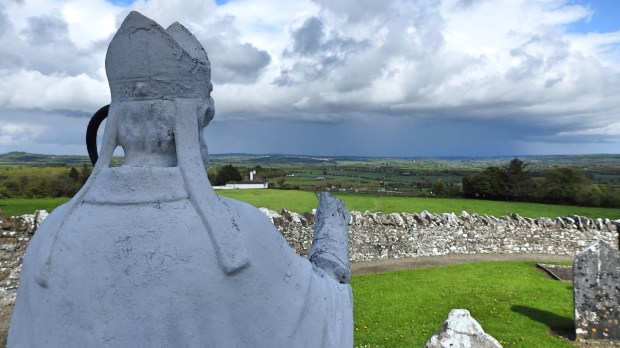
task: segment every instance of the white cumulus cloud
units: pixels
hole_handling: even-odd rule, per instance
[[[592,19],[595,14],[590,7],[567,0],[524,0],[504,1],[470,0],[419,1],[407,0],[303,0],[288,2],[272,0],[234,0],[218,6],[213,0],[138,0],[123,8],[102,0],[24,0],[3,2],[0,7],[0,117],[8,110],[49,110],[87,116],[109,101],[104,65],[105,50],[114,32],[129,11],[137,10],[166,27],[176,20],[189,28],[203,43],[211,59],[217,115],[216,121],[285,119],[289,122],[306,121],[366,123],[389,118],[400,120],[448,122],[495,122],[498,127],[509,124],[520,130],[520,141],[533,144],[541,140],[564,142],[572,136],[603,135],[620,150],[617,120],[620,115],[620,32],[577,32],[570,25]],[[5,144],[12,131],[7,128],[2,134]],[[54,125],[46,125],[52,134],[60,129]]]

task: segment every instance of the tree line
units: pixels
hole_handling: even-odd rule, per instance
[[[569,167],[559,167],[543,172],[533,173],[528,170],[529,165],[517,158],[504,165],[488,167],[478,173],[462,177],[462,186],[451,182],[446,183],[441,180],[428,184],[428,193],[434,196],[463,196],[469,198],[546,203],[554,204],[620,208],[620,188],[609,185],[593,185],[583,171]],[[88,164],[80,167],[32,167],[0,169],[0,198],[70,197],[76,194],[89,177],[92,169]],[[209,167],[208,173],[212,185],[225,185],[227,181],[242,181],[250,170],[256,170],[258,175],[265,179],[273,180],[271,187],[284,189],[289,188],[297,188],[286,183],[286,172],[281,168],[268,168],[259,166],[238,168],[230,165]],[[328,187],[347,183],[347,187],[354,184],[344,181],[335,183],[320,182]]]
[[[0,171],[0,198],[30,198],[53,197],[70,197],[76,194],[86,181],[92,171],[92,167],[85,164],[79,169],[75,167],[21,168],[6,168]]]
[[[527,169],[528,165],[516,157],[505,165],[488,167],[479,173],[462,178],[462,190],[465,197],[482,199],[516,201],[533,202],[567,205],[575,205],[599,207],[620,207],[620,190],[614,187],[606,185],[592,185],[583,171],[569,167],[562,167],[551,169],[541,178],[534,178]]]
[[[87,180],[92,170],[92,166],[84,164],[80,167],[24,167],[4,168],[0,169],[0,198],[32,198],[55,197],[71,197],[75,195]],[[238,168],[230,164],[225,166],[209,168],[208,175],[210,182],[214,185],[224,185],[228,182],[238,182],[248,178],[249,170],[256,170],[258,175],[265,179],[282,177],[286,174],[281,170],[257,166],[250,168]]]

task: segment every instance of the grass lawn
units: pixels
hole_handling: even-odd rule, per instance
[[[315,194],[311,192],[295,190],[254,189],[245,189],[243,190],[216,190],[217,194],[249,203],[257,207],[264,207],[279,212],[284,208],[296,212],[308,212],[316,208],[318,204],[318,200]]]
[[[32,214],[35,210],[44,209],[48,211],[51,211],[60,205],[70,200],[70,198],[63,197],[59,198],[12,198],[0,199],[0,209],[7,217],[26,214]]]
[[[601,218],[620,219],[620,209],[553,205],[533,203],[492,201],[458,198],[442,198],[402,197],[335,193],[342,200],[350,210],[381,212],[387,213],[418,212],[425,210],[439,214],[447,212],[452,212],[459,214],[463,211],[470,213],[486,214],[498,217],[513,213],[532,218],[566,216],[575,214],[592,218]],[[290,190],[270,190],[217,190],[218,194],[247,202],[258,207],[265,207],[279,212],[284,208],[297,212],[305,212],[310,211],[317,206],[318,202],[313,193],[304,191]]]
[[[478,262],[469,264],[367,275],[354,276],[351,281],[354,297],[355,347],[423,347],[426,342],[440,327],[452,308],[466,308],[482,326],[484,330],[498,340],[505,347],[573,347],[569,340],[552,336],[549,332],[570,332],[574,329],[573,316],[572,283],[562,282],[551,279],[535,268],[535,262],[502,261],[498,262]]]
[[[350,210],[369,211],[381,211],[385,213],[418,212],[425,210],[437,214],[453,212],[458,215],[463,211],[470,213],[486,214],[498,217],[513,213],[532,218],[566,216],[574,214],[594,218],[601,218],[620,219],[620,209],[614,208],[604,208],[569,206],[519,202],[510,202],[455,198],[396,197],[390,196],[359,195],[344,193],[335,194],[345,202]]]
[[[497,217],[512,213],[531,218],[566,216],[575,214],[592,218],[601,218],[620,219],[620,209],[552,205],[533,203],[492,201],[457,198],[436,198],[383,196],[342,193],[335,193],[343,201],[350,210],[381,212],[387,213],[418,212],[425,210],[435,213],[453,212],[457,214],[464,210],[469,213],[473,213],[493,215]],[[269,189],[265,190],[217,190],[216,194],[247,202],[257,207],[265,207],[279,212],[284,208],[297,212],[307,212],[317,207],[318,201],[314,193],[305,191]],[[38,198],[36,199],[0,199],[0,209],[8,216],[26,214],[30,214],[37,209],[45,209],[49,211],[68,200],[68,198]]]

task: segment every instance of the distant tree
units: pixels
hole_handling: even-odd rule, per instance
[[[495,166],[487,168],[480,173],[462,178],[463,188],[463,193],[466,197],[490,199],[502,199],[504,195],[503,183],[504,175],[502,169]]]
[[[0,186],[0,198],[7,198],[11,197],[10,194],[9,190],[5,187],[4,186]]]
[[[616,188],[608,187],[608,186],[601,190],[601,196],[600,200],[601,206],[606,207],[620,208],[620,189]]]
[[[72,181],[76,182],[80,180],[79,179],[80,174],[76,168],[75,167],[71,167],[69,173],[68,172],[68,176]]]
[[[279,177],[276,181],[278,185],[280,188],[284,188],[285,186],[286,178],[284,177]]]
[[[432,184],[432,192],[437,196],[445,196],[447,193],[447,189],[446,185],[443,180],[439,179]]]
[[[507,199],[520,201],[525,200],[528,198],[534,187],[530,174],[525,168],[530,164],[525,164],[522,160],[515,158],[506,165],[502,166],[503,178],[503,185],[502,190]]]
[[[230,164],[229,164],[222,167],[218,172],[215,178],[215,185],[219,186],[224,185],[228,182],[238,182],[243,180],[242,176],[237,168]]]
[[[207,173],[208,177],[208,179],[212,185],[216,185],[216,179],[218,171],[214,168],[212,167],[208,167]]]
[[[87,164],[83,164],[81,170],[80,169],[79,181],[83,184],[87,181],[92,171],[92,167],[88,166]]]
[[[543,183],[539,191],[539,194],[542,200],[547,203],[564,204],[579,204],[581,196],[585,195],[589,188],[589,183],[585,174],[578,170],[573,168],[566,167],[553,169],[545,178]]]

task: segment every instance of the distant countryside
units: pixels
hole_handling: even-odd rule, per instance
[[[239,174],[232,177],[233,181],[248,178],[250,170],[269,183],[269,190],[238,190],[218,191],[221,194],[275,210],[287,209],[302,212],[316,207],[315,191],[332,191],[342,198],[350,209],[390,212],[409,212],[426,210],[437,213],[466,211],[499,216],[514,213],[530,217],[580,215],[592,217],[618,218],[620,214],[620,155],[546,156],[487,158],[377,158],[355,157],[314,157],[310,156],[229,154],[211,156],[208,174],[212,183],[222,184],[228,180],[222,169],[233,167]],[[86,156],[56,156],[14,152],[0,155],[0,207],[6,215],[30,213],[35,209],[51,209],[67,200],[79,190],[90,174],[92,167]],[[113,165],[122,165],[122,158],[115,158]]]

